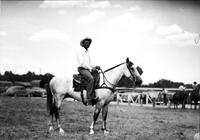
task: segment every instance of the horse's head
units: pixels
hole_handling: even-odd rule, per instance
[[[134,82],[135,82],[136,85],[141,85],[143,81],[142,80],[141,76],[143,72],[141,68],[139,67],[135,67],[135,66],[129,59],[128,57],[126,60],[126,68],[127,68],[124,73],[124,75],[130,79]]]

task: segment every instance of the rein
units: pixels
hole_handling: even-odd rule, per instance
[[[124,63],[122,63],[115,66],[114,67],[112,67],[104,71],[105,74],[107,72],[123,64],[125,64],[125,62]],[[102,72],[103,72],[103,71]]]
[[[126,63],[122,63],[120,64],[119,64],[104,71],[101,69],[100,69],[103,76],[103,84],[98,88],[106,88],[110,89],[114,94],[115,91],[115,87],[117,86],[113,84],[108,81],[104,74],[105,73],[117,67],[123,65],[121,64],[125,64]],[[105,79],[112,87],[113,85],[113,88],[108,86],[105,82]]]

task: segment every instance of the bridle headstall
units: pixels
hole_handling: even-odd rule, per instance
[[[99,73],[102,73],[103,77],[103,83],[99,88],[98,86],[98,90],[100,88],[105,88],[109,89],[114,93],[116,90],[116,86],[118,85],[113,84],[110,82],[109,82],[104,73],[105,73],[113,69],[122,65],[126,63],[126,62],[119,64],[104,71],[101,69],[100,70],[101,72]],[[134,80],[135,82],[135,77],[132,73],[130,68],[129,67],[127,63],[127,67],[130,73]],[[109,87],[106,83],[106,82],[112,86],[113,87]]]

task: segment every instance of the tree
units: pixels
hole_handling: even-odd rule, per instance
[[[184,83],[180,82],[174,82],[169,80],[163,79],[160,80],[152,84],[148,84],[151,86],[149,87],[163,88],[177,88],[181,85],[184,85]]]
[[[15,82],[13,81],[15,81],[14,78],[12,71],[5,71],[4,75],[6,80],[9,81]]]

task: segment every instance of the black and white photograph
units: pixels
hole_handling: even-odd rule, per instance
[[[102,140],[200,140],[200,1],[196,0],[0,0],[0,140]]]

